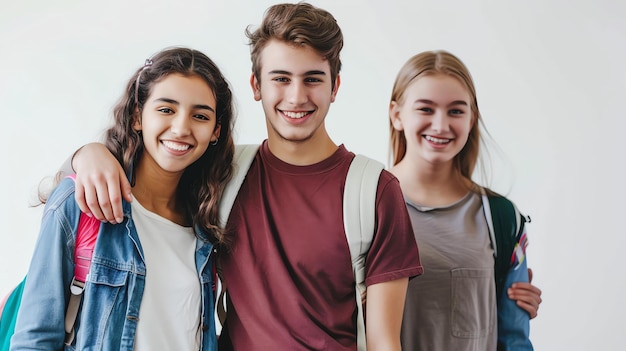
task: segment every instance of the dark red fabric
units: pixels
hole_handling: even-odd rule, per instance
[[[235,239],[229,252],[221,252],[220,258],[229,293],[227,328],[222,334],[222,344],[232,343],[234,350],[356,350],[356,309],[354,283],[350,255],[343,227],[343,192],[347,171],[354,155],[341,146],[330,158],[311,166],[295,166],[284,163],[272,155],[265,142],[261,147],[234,204],[227,227]],[[385,170],[380,177],[377,198],[377,230],[367,260],[367,285],[421,274],[422,270],[411,224],[397,179]]]

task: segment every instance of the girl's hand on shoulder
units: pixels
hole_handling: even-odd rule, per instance
[[[131,187],[120,164],[104,145],[99,143],[89,143],[76,152],[72,161],[72,165],[76,172],[75,197],[78,205],[82,211],[93,216],[99,220],[114,223],[119,223],[123,221],[122,198],[132,202]]]

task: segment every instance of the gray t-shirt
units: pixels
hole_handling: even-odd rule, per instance
[[[424,269],[423,276],[410,280],[405,307],[402,330],[402,350],[455,351],[473,350],[478,351],[497,350],[497,309],[495,291],[494,264],[493,250],[490,244],[489,233],[480,195],[470,192],[454,204],[436,208],[421,206],[406,200],[420,252],[420,256]]]

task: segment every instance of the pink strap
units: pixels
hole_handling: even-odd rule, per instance
[[[94,217],[90,217],[81,211],[77,232],[74,255],[75,255],[75,271],[74,275],[77,280],[84,283],[89,272],[93,251],[95,246],[101,223],[101,222]],[[67,176],[69,178],[75,180],[75,173]]]
[[[78,281],[85,282],[87,275],[89,272],[93,251],[95,246],[101,223],[94,217],[88,217],[85,213],[81,212],[78,228],[75,249],[75,277]]]

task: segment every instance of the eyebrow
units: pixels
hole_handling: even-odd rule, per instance
[[[468,106],[468,104],[466,101],[462,100],[456,100],[447,105],[448,106],[461,105]],[[414,101],[417,103],[422,103],[434,105],[438,105],[436,103],[431,100],[427,99],[419,99]]]
[[[180,103],[178,101],[171,99],[163,97],[164,98],[158,98],[153,101],[159,101],[168,103],[176,105],[180,105]],[[195,109],[203,109],[215,112],[215,109],[209,105],[197,104],[192,106]]]
[[[291,72],[283,70],[273,70],[268,72],[268,74],[272,75],[287,75],[291,76],[295,75]],[[303,76],[321,75],[324,76],[326,75],[326,72],[318,70],[311,70],[304,73]]]

